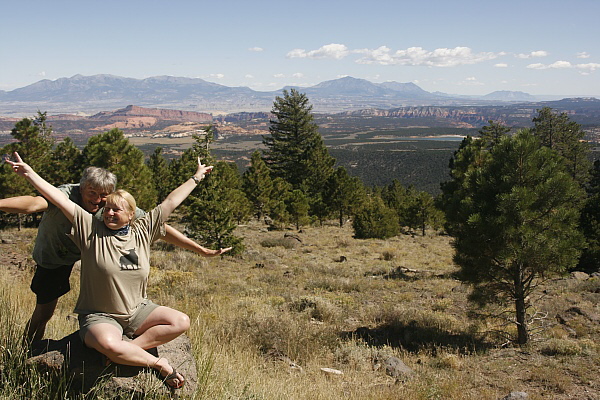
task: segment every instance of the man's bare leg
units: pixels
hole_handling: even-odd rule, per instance
[[[57,305],[58,299],[57,299],[45,304],[36,304],[36,306],[31,317],[26,326],[24,335],[26,340],[30,342],[43,339],[47,323],[53,315]]]

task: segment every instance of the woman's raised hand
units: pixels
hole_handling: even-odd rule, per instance
[[[8,158],[4,158],[4,161],[9,164],[14,172],[21,176],[26,177],[29,173],[34,172],[33,170],[28,164],[24,163],[20,156],[17,152],[14,152],[14,157],[16,161],[13,161]]]
[[[202,163],[200,157],[198,157],[198,167],[196,173],[193,175],[199,180],[200,180],[204,179],[205,175],[209,174],[213,170],[213,166],[207,166],[203,164]]]

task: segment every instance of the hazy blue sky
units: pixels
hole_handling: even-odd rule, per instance
[[[600,95],[600,0],[439,0],[404,1],[400,0],[341,1],[313,0],[182,1],[126,0],[14,0],[2,2],[0,18],[0,90],[12,90],[41,80],[82,75],[108,74],[136,78],[164,75],[199,78],[229,86],[247,86],[257,90],[275,90],[287,85],[308,86],[344,76],[366,79],[373,82],[414,82],[425,90],[459,94],[485,94],[498,90],[522,91],[539,95]]]

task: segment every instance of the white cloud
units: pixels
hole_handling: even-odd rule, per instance
[[[543,64],[539,63],[533,63],[535,64],[530,64],[526,66],[526,68],[533,69],[544,69],[548,68]]]
[[[292,74],[292,77],[297,78],[303,78],[304,76],[304,74],[302,73],[296,73]]]
[[[539,51],[533,51],[529,53],[522,53],[514,55],[518,58],[526,59],[533,58],[545,57],[549,54],[547,51],[541,50],[537,50]]]
[[[534,69],[565,69],[572,68],[575,66],[568,61],[564,61],[560,60],[562,61],[557,61],[551,64],[547,65],[539,63],[530,64],[525,68]]]
[[[562,61],[557,61],[549,65],[548,64],[548,68],[555,69],[565,69],[572,68],[573,66],[570,62],[560,60]]]
[[[341,59],[345,57],[349,54],[349,50],[345,45],[332,43],[332,44],[325,45],[320,48],[316,50],[307,51],[303,49],[293,49],[292,51],[288,52],[286,56],[289,58],[301,58],[324,59],[328,58],[331,59]]]
[[[259,47],[252,47],[248,49],[249,51],[254,52],[263,52],[264,50],[263,48]]]
[[[446,48],[439,48],[432,51],[428,51],[420,47],[412,47],[405,50],[399,50],[392,53],[390,49],[384,46],[374,50],[363,50],[357,51],[366,55],[356,62],[363,64],[397,65],[418,66],[450,67],[460,65],[473,64],[497,58],[504,53],[481,52],[483,53],[473,53],[471,49],[467,47],[456,47],[452,49]]]
[[[344,78],[350,76],[346,74],[339,74],[335,77],[338,79]]]
[[[208,76],[209,78],[218,79],[222,79],[226,76],[224,74],[218,73],[216,74],[209,74]]]
[[[42,71],[37,75],[41,77],[46,77],[46,73],[45,71]]]
[[[590,58],[590,54],[586,52],[580,52],[578,53],[577,54],[577,58],[585,59]]]
[[[245,78],[250,79],[254,79],[254,76],[250,74],[246,74],[245,77]]]
[[[495,64],[494,67],[501,68],[507,68],[508,66],[508,64],[504,63],[497,63],[499,64]]]
[[[280,73],[278,74],[274,74],[273,77],[276,78],[285,78],[285,75]]]
[[[592,72],[596,70],[596,69],[600,69],[600,64],[598,63],[589,63],[585,64],[577,64],[575,67],[586,72]]]
[[[474,53],[469,47],[441,48],[430,51],[424,49],[420,47],[413,47],[402,50],[394,51],[385,45],[374,49],[356,49],[352,50],[342,44],[332,43],[321,47],[315,50],[295,49],[288,52],[286,57],[291,58],[334,59],[339,60],[353,54],[359,54],[363,56],[355,61],[360,64],[424,66],[446,67],[469,64],[473,64],[493,59],[507,54],[503,52],[496,53],[488,52]]]
[[[595,71],[596,69],[600,69],[600,63],[573,64],[567,61],[560,60],[548,65],[537,63],[528,65],[526,68],[543,70],[544,69],[578,69],[583,74],[588,74]]]

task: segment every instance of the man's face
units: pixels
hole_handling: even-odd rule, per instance
[[[107,197],[109,193],[102,189],[87,186],[81,190],[82,202],[82,207],[86,210],[91,213],[96,213],[100,208],[104,207]]]

